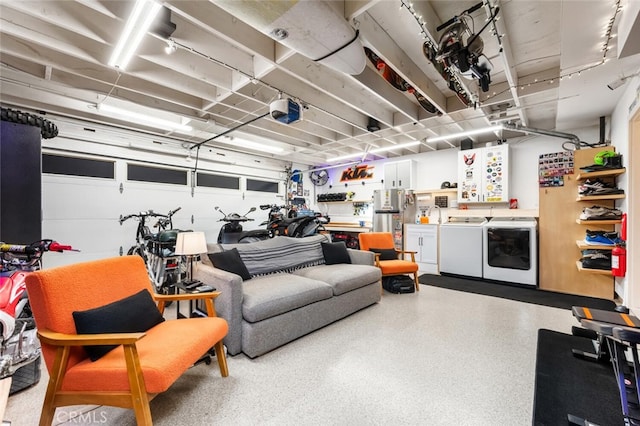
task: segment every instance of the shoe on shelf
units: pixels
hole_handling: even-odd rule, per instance
[[[589,245],[614,245],[618,244],[622,242],[617,232],[597,231],[586,230],[585,243]]]
[[[585,249],[581,250],[581,260],[586,258],[599,257],[600,255],[611,256],[611,250],[607,249]]]
[[[579,218],[582,220],[620,220],[622,217],[622,212],[618,209],[595,205],[591,207],[584,208]]]
[[[611,268],[611,253],[599,252],[601,253],[593,253],[580,259],[583,268],[587,269],[610,270]]]
[[[595,195],[605,195],[622,194],[625,192],[622,190],[617,188],[614,184],[605,182],[599,178],[597,179],[588,179],[581,184],[578,188],[578,192],[580,196]]]

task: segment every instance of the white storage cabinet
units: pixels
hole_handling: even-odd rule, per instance
[[[425,273],[438,274],[438,224],[427,224],[417,225],[409,224],[405,226],[405,250],[417,252],[415,258],[419,266],[419,274]]]
[[[413,160],[405,160],[401,161],[385,163],[383,166],[384,180],[384,189],[390,189],[394,188],[405,189],[412,189],[413,187],[415,169]]]

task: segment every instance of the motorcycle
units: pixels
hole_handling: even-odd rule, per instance
[[[34,320],[27,296],[25,278],[31,272],[41,269],[42,265],[41,261],[43,253],[47,251],[63,252],[68,251],[78,251],[67,245],[62,245],[50,239],[44,239],[28,245],[16,245],[0,242],[0,353],[0,380],[11,380],[10,395],[33,385],[39,381],[40,377],[41,351]]]
[[[180,266],[179,256],[174,254],[177,235],[181,230],[173,229],[172,216],[182,208],[178,207],[165,215],[150,210],[119,217],[120,226],[129,219],[134,219],[138,221],[136,232],[136,243],[127,251],[127,255],[140,255],[144,260],[151,280],[156,291],[161,294],[172,294],[175,290],[174,285],[184,273]],[[152,218],[157,218],[156,224],[157,232],[152,233],[147,223]]]
[[[483,53],[484,43],[480,35],[495,19],[500,7],[495,8],[491,17],[477,33],[473,32],[474,25],[471,14],[482,7],[484,3],[480,2],[437,27],[437,31],[443,31],[439,41],[439,48],[436,58],[446,69],[455,66],[463,77],[470,79],[476,78],[483,92],[488,92],[491,81],[490,73],[493,67],[490,61]]]
[[[266,226],[270,237],[272,238],[279,235],[297,238],[301,238],[317,234],[325,230],[323,226],[329,222],[330,218],[316,214],[312,216],[302,215],[298,216],[293,209],[286,213],[287,206],[272,205],[261,205],[260,210],[269,210],[268,220],[262,223],[261,226]]]
[[[247,231],[243,231],[242,222],[253,221],[254,219],[248,218],[247,215],[257,210],[253,206],[249,211],[243,215],[235,213],[225,214],[217,205],[214,209],[223,214],[223,218],[219,219],[219,221],[227,222],[222,227],[219,232],[217,240],[218,243],[247,243],[264,240],[270,238],[268,231],[264,229],[260,229]]]

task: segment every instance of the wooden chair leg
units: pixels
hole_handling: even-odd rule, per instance
[[[420,291],[418,275],[418,274],[417,270],[413,275],[414,275],[414,279],[416,291]]]
[[[153,422],[151,417],[148,394],[147,394],[139,358],[135,344],[123,345],[125,359],[127,367],[127,371],[131,393],[132,406],[134,410],[137,426],[151,426]]]
[[[66,346],[57,348],[52,369],[47,387],[39,424],[41,426],[50,426],[53,422],[56,409],[55,400],[56,394],[60,391],[66,370],[70,352],[70,347]]]
[[[228,377],[228,368],[222,340],[221,340],[215,344],[216,357],[218,361],[219,366],[222,377]]]

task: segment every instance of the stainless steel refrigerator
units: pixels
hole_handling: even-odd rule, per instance
[[[405,223],[415,223],[416,217],[416,207],[414,195],[412,191],[400,189],[385,189],[374,191],[374,204],[373,227],[373,232],[391,232],[393,236],[396,249],[403,250],[404,240],[403,235]]]

